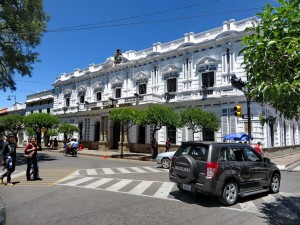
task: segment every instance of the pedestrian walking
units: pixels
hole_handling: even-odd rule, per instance
[[[169,152],[171,147],[170,139],[168,138],[167,137],[166,144],[166,152]]]
[[[7,186],[11,186],[15,185],[11,182],[11,174],[15,171],[16,155],[16,149],[15,136],[12,134],[8,134],[7,137],[7,142],[4,144],[2,154],[2,159],[1,163],[7,170],[5,173],[0,176],[0,183],[3,184],[5,183],[3,181],[4,177],[7,177]]]
[[[36,180],[42,180],[39,176],[38,166],[37,161],[37,151],[41,151],[41,147],[36,143],[36,139],[34,137],[30,139],[30,143],[25,147],[25,156],[27,159],[27,168],[26,173],[27,181]],[[30,176],[31,168],[33,168],[33,178],[32,180]]]
[[[53,146],[55,150],[56,149],[58,148],[58,142],[56,137],[53,142]]]
[[[1,133],[0,136],[0,155],[2,155],[2,150],[4,146],[5,143],[4,138],[4,137]]]
[[[155,138],[153,138],[152,143],[152,159],[155,159],[158,153],[158,144]]]
[[[262,146],[261,142],[258,142],[254,147],[254,148],[257,152],[257,153],[263,157],[264,157],[264,152],[262,151],[261,144]]]
[[[49,148],[52,148],[53,146],[53,139],[51,138],[49,142]]]

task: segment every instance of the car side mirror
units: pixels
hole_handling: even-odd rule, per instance
[[[270,163],[270,159],[268,158],[263,158],[263,161],[266,163]]]

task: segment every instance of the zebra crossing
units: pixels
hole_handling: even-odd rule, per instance
[[[170,192],[178,190],[175,184],[171,182],[153,181],[149,181],[129,179],[110,178],[92,177],[91,176],[85,177],[80,175],[76,175],[72,174],[55,184],[59,185],[76,187],[93,189],[124,193],[133,195],[137,195],[162,199],[175,200],[170,194]]]
[[[104,168],[84,169],[80,169],[78,170],[74,173],[71,175],[81,175],[85,176],[86,175],[90,176],[105,175],[123,174],[136,173],[155,173],[168,172],[168,170],[160,168],[153,167],[147,166],[143,166],[145,167],[126,167],[108,168]]]
[[[139,196],[148,197],[185,203],[179,199],[186,198],[193,198],[192,196],[179,191],[175,183],[171,182],[155,181],[131,179],[126,179],[114,178],[107,176],[95,176],[98,175],[109,175],[114,174],[164,172],[169,172],[167,170],[151,167],[126,167],[122,168],[107,168],[85,169],[80,169],[59,181],[56,185],[106,191]],[[220,208],[248,213],[258,214],[258,215],[262,216],[271,211],[275,214],[281,217],[291,219],[300,219],[300,194],[296,193],[290,193],[280,192],[280,193],[256,198],[252,200],[241,198],[237,204],[233,206],[227,207],[220,206]],[[195,199],[196,204],[198,200]]]

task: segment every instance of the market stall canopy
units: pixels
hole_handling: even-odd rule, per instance
[[[231,133],[233,134],[229,134],[223,137],[223,140],[227,140],[242,141],[249,141],[249,136],[247,134],[243,133]],[[253,139],[253,138],[254,137],[250,138]]]

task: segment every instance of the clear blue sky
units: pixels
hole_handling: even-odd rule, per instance
[[[29,78],[16,74],[17,91],[13,92],[9,90],[5,92],[0,91],[0,108],[10,107],[15,101],[7,101],[8,95],[16,95],[17,102],[25,102],[28,95],[53,88],[52,84],[61,73],[72,73],[76,68],[85,69],[89,64],[105,62],[107,58],[113,56],[116,49],[120,49],[124,52],[130,50],[140,50],[151,47],[153,43],[158,42],[163,43],[182,38],[185,33],[192,32],[196,33],[222,26],[223,21],[231,19],[239,20],[256,15],[264,7],[266,3],[277,4],[274,0],[253,0],[249,1],[239,0],[155,0],[148,1],[138,0],[117,0],[111,1],[89,0],[44,0],[44,9],[51,16],[46,33],[42,38],[41,45],[36,49],[39,53],[41,62],[34,64],[33,76]],[[58,31],[63,28],[73,28],[66,31]]]

